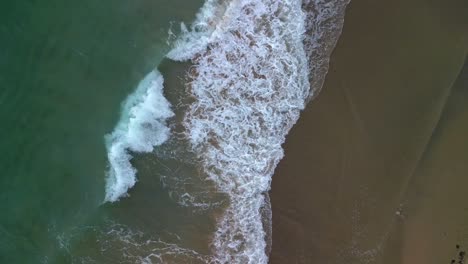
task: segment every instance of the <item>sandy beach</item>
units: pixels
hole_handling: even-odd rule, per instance
[[[441,118],[422,157],[409,183],[402,201],[398,220],[390,236],[389,242],[384,249],[385,263],[426,263],[430,264],[443,263],[449,263],[453,260],[460,263],[468,248],[468,212],[466,204],[466,188],[468,184],[468,177],[466,177],[468,169],[468,141],[465,137],[468,133],[468,107],[466,103],[468,99],[468,65],[466,64],[452,90],[448,101]]]
[[[342,35],[332,55],[329,72],[320,95],[310,103],[289,135],[285,144],[285,157],[278,166],[272,184],[271,198],[273,213],[273,249],[269,263],[448,263],[462,251],[468,229],[461,224],[468,219],[461,197],[465,184],[467,148],[460,143],[466,144],[466,109],[460,101],[466,94],[466,71],[460,74],[468,49],[468,29],[467,2],[460,0],[443,1],[413,0],[379,1],[353,0],[348,6]]]

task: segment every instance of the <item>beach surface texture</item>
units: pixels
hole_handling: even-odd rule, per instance
[[[457,261],[468,245],[466,204],[462,194],[467,187],[466,167],[468,155],[467,144],[467,70],[462,71],[468,48],[468,17],[466,1],[435,1],[413,0],[379,1],[353,0],[347,7],[343,32],[332,55],[329,71],[321,92],[306,108],[286,139],[285,156],[276,169],[270,194],[273,214],[273,249],[269,263],[449,263],[452,259]]]

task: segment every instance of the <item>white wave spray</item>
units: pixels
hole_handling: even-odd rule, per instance
[[[163,95],[163,77],[158,71],[154,70],[147,75],[139,84],[135,92],[126,99],[122,106],[121,117],[113,132],[106,136],[106,145],[108,154],[109,168],[107,179],[105,201],[113,202],[124,196],[129,188],[133,187],[136,181],[136,170],[130,163],[132,157],[130,152],[151,152],[155,146],[162,145],[169,137],[170,131],[166,124],[166,120],[174,115],[170,104]]]

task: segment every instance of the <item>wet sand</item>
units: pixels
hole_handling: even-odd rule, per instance
[[[468,63],[465,66],[452,90],[451,94],[438,124],[411,180],[402,201],[399,220],[396,224],[389,243],[385,247],[385,263],[425,263],[429,264],[444,263],[449,263],[453,260],[457,263],[464,263],[465,255],[468,249],[468,208],[466,194],[468,184]]]
[[[388,1],[352,0],[347,10],[343,32],[331,59],[330,69],[321,93],[302,114],[300,119],[289,135],[285,144],[285,157],[278,166],[272,185],[271,198],[273,213],[273,248],[269,263],[433,263],[427,260],[441,260],[448,263],[456,252],[455,246],[460,236],[468,234],[468,226],[462,231],[456,231],[468,214],[458,212],[464,210],[461,191],[467,187],[457,183],[467,172],[466,162],[468,150],[456,142],[466,142],[466,126],[462,114],[452,118],[449,110],[455,103],[451,91],[463,65],[468,49],[468,2],[461,0],[402,0]],[[442,249],[440,232],[451,241]],[[441,174],[450,170],[451,178],[444,182]]]

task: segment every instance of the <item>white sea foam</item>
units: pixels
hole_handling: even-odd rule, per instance
[[[91,242],[96,242],[95,248],[98,254],[83,254],[79,251],[71,255],[71,263],[84,263],[88,264],[95,263],[121,263],[150,264],[183,263],[204,264],[210,261],[209,256],[200,253],[192,249],[185,248],[181,246],[182,240],[178,235],[165,231],[163,236],[149,232],[143,232],[137,228],[107,220],[100,226],[95,226],[91,225],[78,228],[73,228],[65,239],[67,239],[66,243],[73,243],[82,242],[83,234],[90,235],[96,239]]]
[[[115,202],[122,196],[126,194],[127,190],[135,184],[136,180],[136,169],[131,165],[130,161],[132,158],[131,152],[149,152],[153,151],[153,147],[160,145],[166,141],[169,137],[170,131],[166,124],[166,120],[174,115],[170,104],[163,95],[163,77],[158,71],[154,70],[147,75],[139,84],[135,92],[126,99],[122,106],[121,117],[117,125],[112,133],[106,136],[106,145],[108,153],[109,167],[106,189],[106,194],[105,201]]]
[[[265,202],[263,194],[269,190],[274,169],[283,156],[282,144],[287,134],[299,117],[300,112],[314,93],[320,89],[327,70],[329,57],[341,29],[344,10],[348,0],[207,0],[189,29],[182,23],[182,34],[166,57],[179,61],[193,61],[193,67],[189,73],[187,91],[194,101],[188,108],[184,118],[185,138],[190,144],[191,150],[198,157],[204,172],[215,184],[218,190],[230,196],[229,205],[220,220],[213,241],[214,257],[205,261],[215,263],[267,263],[265,231],[263,226],[261,209]],[[169,131],[165,123],[173,114],[162,93],[162,76],[155,71],[142,81],[134,95],[128,97],[122,112],[122,117],[113,133],[108,136],[108,153],[110,166],[106,197],[106,201],[115,201],[134,185],[136,171],[130,164],[131,152],[149,152],[169,138]],[[188,204],[192,204],[193,194],[186,193]]]
[[[208,1],[191,31],[186,30],[186,36],[181,39],[167,57],[177,60],[191,60],[194,64],[189,76],[188,92],[196,99],[185,115],[184,124],[193,152],[198,155],[205,172],[216,184],[219,189],[230,196],[230,203],[219,223],[213,242],[215,255],[212,261],[216,263],[267,263],[265,235],[260,209],[265,202],[263,193],[269,190],[272,175],[276,166],[283,156],[282,144],[287,134],[298,118],[308,99],[313,93],[309,88],[320,89],[327,70],[330,53],[335,44],[342,24],[330,25],[335,17],[342,17],[347,1],[328,1],[316,0],[233,0],[229,1]],[[200,21],[204,21],[200,30],[196,28]],[[304,40],[305,31],[311,36]],[[315,65],[314,59],[320,60]]]
[[[350,0],[303,0],[303,9],[306,13],[307,18],[305,26],[306,28],[304,43],[305,50],[308,58],[310,71],[309,76],[311,91],[308,101],[319,94],[324,82],[328,70],[328,66],[331,54],[341,33],[344,21],[345,9]]]
[[[180,247],[176,241],[180,243],[180,239],[177,235],[173,235],[174,242],[168,242],[149,234],[137,230],[133,230],[129,227],[121,224],[113,224],[109,223],[105,231],[98,232],[98,236],[101,241],[101,252],[112,251],[111,254],[121,254],[123,263],[139,263],[144,264],[161,263],[206,263],[209,261],[208,257],[201,254],[193,250]]]
[[[281,145],[292,125],[296,122],[309,94],[308,70],[306,54],[303,45],[303,37],[305,16],[301,8],[301,2],[297,0],[242,0],[229,2],[220,21],[223,26],[216,26],[204,51],[192,57],[195,66],[189,90],[197,100],[191,106],[184,120],[188,138],[194,151],[201,159],[205,172],[217,185],[219,189],[230,195],[230,204],[220,221],[213,243],[215,251],[214,261],[220,263],[266,263],[268,258],[265,253],[265,237],[260,210],[264,202],[263,192],[268,191],[274,168],[283,156]]]
[[[216,35],[216,34],[223,25],[222,20],[226,5],[226,1],[220,0],[206,0],[198,13],[197,13],[195,21],[191,24],[191,30],[188,29],[184,23],[181,23],[181,37],[176,42],[173,48],[166,56],[171,59],[177,61],[185,61],[193,58],[197,54],[204,51],[208,45]]]

